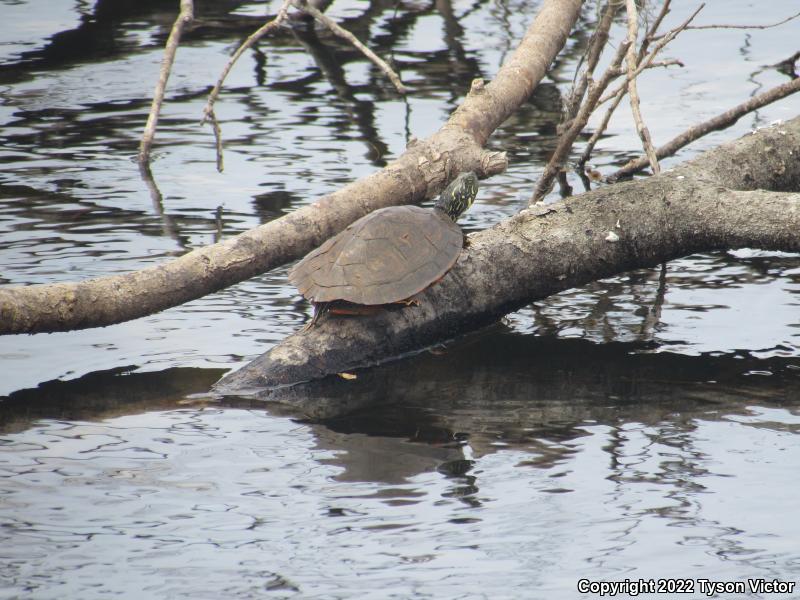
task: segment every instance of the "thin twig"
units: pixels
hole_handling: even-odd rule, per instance
[[[595,130],[588,141],[581,156],[576,163],[578,171],[583,171],[586,163],[587,163],[596,144],[605,131],[612,115],[623,99],[627,91],[627,87],[622,87],[618,89],[616,96],[608,107],[601,122]]]
[[[655,58],[662,49],[687,27],[700,11],[704,8],[705,4],[701,4],[682,24],[658,38],[658,42],[653,49],[643,60],[640,60],[638,65],[632,76],[637,77],[642,71],[648,68],[654,62]],[[602,104],[611,99],[616,97],[619,91],[627,86],[627,78],[626,81],[603,97],[598,104]]]
[[[291,0],[292,6],[308,14],[325,26],[336,35],[346,40],[363,54],[383,71],[392,83],[398,92],[403,95],[407,95],[407,89],[402,83],[399,77],[389,65],[362,43],[350,32],[340,26],[332,19],[313,6],[302,0]]]
[[[658,68],[665,68],[670,66],[674,66],[685,67],[684,63],[678,59],[665,59],[667,60],[653,62],[645,66],[645,69]]]
[[[800,11],[778,22],[765,25],[750,25],[728,24],[720,24],[700,25],[690,26],[685,29],[691,30],[714,29],[766,29],[779,26],[799,17],[800,17]]]
[[[613,22],[613,18],[619,6],[614,2],[606,2],[601,18],[591,39],[586,54],[586,66],[564,102],[564,125],[568,127],[568,122],[575,117],[603,50],[607,44],[610,28]]]
[[[669,6],[669,0],[663,6],[661,12],[649,30],[647,35],[643,41],[639,53],[639,65],[633,75],[638,76],[641,72],[655,64],[654,60],[658,53],[673,39],[688,26],[691,22],[704,7],[703,3],[680,25],[659,38],[658,42],[650,53],[644,56],[650,41],[654,40],[654,33],[668,12]],[[601,123],[590,138],[585,149],[577,163],[581,171],[589,158],[597,142],[605,131],[612,115],[621,102],[627,92],[627,80],[598,101],[598,105],[614,99],[608,108]]]
[[[684,63],[678,59],[664,59],[666,60],[651,62],[649,61],[642,64],[638,64],[634,72],[634,76],[637,77],[645,70],[655,68],[659,68],[673,66],[685,67]],[[626,83],[616,88],[613,92],[617,92],[623,89],[627,92],[627,84],[631,77],[626,77]],[[628,69],[618,68],[616,75],[628,74]],[[601,99],[600,104],[614,97],[612,92]]]
[[[660,159],[673,155],[676,151],[697,139],[713,131],[723,129],[735,123],[739,118],[748,113],[792,94],[800,91],[800,77],[783,84],[751,98],[745,102],[709,120],[694,126],[679,135],[656,150],[656,155]],[[647,166],[648,160],[644,157],[640,157],[629,162],[608,178],[608,182],[614,182],[625,176],[630,175]]]
[[[634,74],[639,66],[637,60],[636,44],[638,36],[638,15],[635,0],[626,0],[626,8],[628,16],[628,40],[630,44],[627,52],[626,59],[628,75],[628,95],[632,113],[636,126],[637,132],[654,173],[658,174],[660,169],[653,145],[650,133],[641,114],[640,101],[638,93],[637,79]]]
[[[578,173],[583,173],[586,165],[596,144],[605,131],[614,112],[621,102],[627,92],[627,84],[620,85],[612,96],[613,100],[607,109],[601,122],[592,134],[576,164]],[[671,0],[665,0],[658,15],[648,29],[637,54],[637,64],[643,65],[651,39],[655,34],[670,10]],[[649,66],[645,64],[642,70],[655,65],[651,62]],[[601,99],[598,104],[602,104],[605,100]],[[680,62],[676,60],[676,64],[683,66]]]
[[[649,46],[652,37],[655,35],[664,19],[670,11],[671,0],[665,0],[659,13],[659,14],[649,28],[641,45],[639,52],[639,61],[641,62]]]
[[[598,100],[613,78],[617,76],[617,72],[628,50],[630,42],[626,39],[618,48],[614,58],[609,66],[597,82],[589,84],[587,98],[580,107],[576,116],[570,123],[568,129],[559,137],[557,146],[535,186],[528,204],[532,205],[542,199],[549,191],[553,184],[553,180],[561,169],[574,141],[585,126],[590,116],[596,107]]]
[[[159,78],[155,88],[150,111],[140,144],[138,159],[140,163],[149,163],[150,153],[164,96],[167,83],[184,26],[193,20],[193,0],[180,0],[180,10],[171,30],[166,44],[159,74]]]
[[[216,84],[210,93],[203,111],[203,116],[201,124],[204,124],[213,112],[213,106],[221,90],[223,84],[232,67],[244,52],[251,47],[261,38],[265,35],[281,25],[286,18],[288,10],[291,4],[291,0],[284,0],[275,18],[265,24],[248,37],[239,47],[229,59],[222,71],[220,76]]]

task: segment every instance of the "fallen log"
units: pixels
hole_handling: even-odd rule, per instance
[[[418,295],[419,305],[388,309],[372,316],[349,317],[330,314],[313,327],[294,334],[240,370],[225,377],[213,387],[215,393],[244,395],[374,365],[420,350],[486,324],[533,301],[564,290],[633,269],[648,267],[697,252],[748,247],[800,253],[800,116],[787,123],[766,128],[722,146],[659,176],[613,185],[556,203],[527,209],[483,232],[470,236],[470,245],[443,279]]]

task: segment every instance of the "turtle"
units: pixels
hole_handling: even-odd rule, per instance
[[[386,305],[415,303],[413,297],[442,278],[455,263],[465,242],[465,236],[455,221],[472,205],[478,190],[477,175],[471,171],[458,175],[442,193],[432,209],[406,205],[378,209],[359,219],[312,251],[295,265],[289,273],[289,281],[297,287],[301,294],[315,305],[315,314],[308,326],[313,325],[322,313],[329,311],[341,314],[366,314]]]

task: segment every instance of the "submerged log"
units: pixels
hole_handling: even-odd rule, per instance
[[[775,125],[722,146],[659,176],[610,186],[546,206],[527,209],[483,232],[470,236],[470,243],[446,277],[418,295],[419,305],[386,310],[375,315],[356,317],[329,315],[313,327],[293,334],[268,352],[216,384],[213,391],[223,394],[248,394],[370,366],[416,352],[467,331],[477,329],[533,301],[564,290],[633,269],[648,267],[693,253],[747,247],[800,253],[800,117],[787,123]]]
[[[694,355],[666,351],[650,352],[652,346],[644,341],[597,343],[584,339],[557,338],[516,332],[499,323],[469,336],[443,353],[422,353],[384,368],[363,370],[356,380],[344,381],[337,377],[261,392],[253,398],[227,397],[218,401],[223,404],[257,409],[270,401],[269,412],[322,423],[336,431],[371,433],[449,446],[466,437],[475,456],[497,450],[497,440],[536,446],[544,430],[565,433],[572,429],[578,437],[587,422],[606,423],[632,422],[656,424],[679,413],[685,423],[698,416],[707,420],[747,412],[747,407],[758,403],[795,405],[800,377],[797,358],[776,356],[762,359],[739,351]],[[753,372],[770,373],[755,378]]]

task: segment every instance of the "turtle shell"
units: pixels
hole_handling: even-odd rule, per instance
[[[463,246],[463,232],[443,211],[425,209],[415,206],[400,206],[379,209],[359,219],[298,262],[289,273],[289,279],[308,300],[317,303],[341,300],[364,305],[379,305],[402,301],[418,293],[442,277],[454,264]]]

